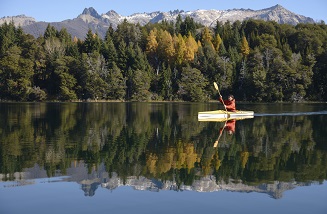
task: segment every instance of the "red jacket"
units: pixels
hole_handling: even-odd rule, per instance
[[[232,101],[227,100],[223,100],[220,96],[219,98],[219,101],[225,105],[228,112],[229,111],[235,112],[236,111],[235,100],[234,98]]]

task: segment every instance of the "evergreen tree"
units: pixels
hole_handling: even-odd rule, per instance
[[[122,71],[124,76],[126,76],[127,70],[127,62],[128,58],[126,50],[127,49],[126,44],[124,41],[120,43],[117,49],[117,65]]]
[[[77,81],[76,80],[72,74],[70,74],[70,64],[71,64],[75,63],[73,58],[71,57],[62,57],[64,58],[60,58],[55,61],[54,70],[55,77],[51,81],[56,81],[54,85],[55,85],[56,89],[54,89],[56,92],[56,97],[60,100],[76,100],[77,96],[75,90],[74,90],[76,86]]]
[[[89,53],[98,52],[99,54],[100,50],[101,42],[99,37],[97,33],[93,33],[91,29],[89,29],[87,33],[86,38],[83,44],[83,52],[85,53]]]
[[[172,77],[172,72],[169,66],[166,68],[163,64],[162,68],[163,72],[162,70],[160,81],[159,81],[161,88],[161,93],[160,93],[162,97],[166,100],[167,100],[171,101],[173,97],[173,92]]]
[[[57,37],[58,32],[55,27],[50,25],[51,24],[48,24],[43,37],[45,38],[43,39],[47,39]]]
[[[174,34],[178,35],[179,34],[181,33],[181,27],[183,22],[182,18],[180,14],[178,14],[177,18],[176,16],[175,26],[175,30]]]
[[[80,81],[81,81],[82,93],[82,99],[102,99],[106,98],[106,96],[108,89],[108,83],[105,82],[103,78],[108,72],[106,65],[105,59],[100,55],[98,53],[95,53],[91,54],[83,54],[82,57],[82,67]]]
[[[113,100],[124,100],[126,93],[125,88],[126,90],[126,81],[122,74],[121,70],[118,67],[114,62],[112,65],[112,67],[109,71],[109,75],[107,79],[108,87],[108,93],[107,98]]]
[[[138,69],[134,71],[130,70],[129,71],[129,75],[128,77],[131,81],[131,100],[138,101],[147,101],[151,100],[151,94],[149,90],[150,88],[150,83],[151,81],[149,73]]]
[[[10,47],[16,45],[16,37],[15,33],[16,29],[13,22],[10,22],[8,25],[6,22],[1,26],[0,31],[0,57],[3,57]]]
[[[3,99],[21,101],[27,100],[32,84],[31,82],[33,73],[33,63],[30,59],[26,59],[21,56],[22,52],[20,47],[12,46],[5,52],[4,56],[0,58],[0,91],[1,91],[0,95]]]
[[[179,89],[178,93],[181,97],[183,100],[190,101],[199,102],[207,100],[208,98],[206,94],[205,89],[208,83],[207,79],[202,75],[200,70],[194,68],[188,67],[184,67],[182,71],[181,78],[179,82]]]
[[[197,34],[196,33],[196,24],[193,19],[194,18],[192,18],[188,16],[186,16],[184,21],[180,24],[180,31],[179,33],[183,36],[187,35],[186,36],[190,33],[193,35]]]
[[[245,80],[246,87],[248,87],[246,91],[246,95],[250,100],[255,101],[261,101],[265,100],[266,96],[267,84],[266,79],[267,75],[266,71],[264,67],[264,61],[263,56],[258,48],[256,48],[253,53],[250,53],[248,62],[248,66],[249,78]]]
[[[108,32],[110,30],[108,30],[104,41],[102,47],[101,52],[103,56],[106,60],[108,67],[109,68],[113,68],[113,64],[116,63],[117,59],[117,52],[113,42],[112,38]]]

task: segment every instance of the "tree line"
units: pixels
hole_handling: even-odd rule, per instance
[[[15,27],[13,22],[0,25],[0,100],[35,101],[58,100],[62,101],[95,100],[145,101],[158,100],[172,101],[177,100],[200,102],[216,99],[217,94],[212,85],[214,81],[218,83],[223,94],[233,93],[238,100],[272,102],[323,101],[327,99],[327,26],[323,23],[290,25],[258,20],[251,20],[221,23],[217,21],[214,27],[207,27],[195,22],[190,16],[183,19],[179,15],[175,22],[148,23],[144,26],[129,23],[125,20],[114,29],[110,25],[104,38],[100,38],[98,34],[89,30],[84,39],[72,38],[65,28],[58,30],[49,24],[44,33],[37,38],[23,32],[22,27]]]

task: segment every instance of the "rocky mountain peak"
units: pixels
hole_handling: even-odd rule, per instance
[[[104,14],[99,15],[97,11],[93,7],[85,8],[82,13],[76,18],[55,23],[56,28],[60,29],[64,27],[74,36],[78,38],[84,38],[87,32],[90,27],[93,31],[97,31],[102,38],[103,38],[109,26],[116,27],[122,22],[126,20],[130,23],[144,25],[150,22],[153,23],[161,22],[164,20],[174,22],[179,15],[184,19],[188,16],[193,18],[195,22],[201,23],[206,26],[214,27],[215,23],[219,21],[223,23],[229,21],[229,22],[242,21],[250,19],[257,19],[269,21],[274,21],[278,23],[297,25],[299,23],[314,23],[314,19],[296,14],[278,4],[269,8],[258,10],[247,9],[211,10],[197,10],[191,11],[175,10],[166,12],[158,11],[146,13],[137,13],[127,16],[120,15],[116,11],[111,10]],[[13,20],[16,26],[22,26],[25,32],[36,36],[43,35],[48,23],[42,22],[37,22],[32,18],[21,16],[17,16],[15,17],[5,17],[0,19],[0,24],[6,22],[8,23]]]
[[[26,16],[27,15],[18,15],[16,16],[10,16],[4,17],[0,19],[0,25],[5,24],[3,23],[8,23],[13,22],[15,26],[23,26],[21,27],[35,23],[37,21],[34,18]]]
[[[119,16],[119,15],[116,11],[112,10],[111,10],[107,12],[106,15],[111,16]]]
[[[281,10],[284,9],[285,11],[285,8],[279,4],[278,4],[274,6],[269,9],[275,10],[279,10],[277,9]]]
[[[82,15],[89,15],[95,18],[99,18],[98,19],[102,17],[98,14],[98,12],[92,7],[88,7],[90,8],[85,8],[82,13]]]

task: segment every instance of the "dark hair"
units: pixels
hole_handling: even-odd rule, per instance
[[[234,99],[234,96],[231,94],[227,96],[229,97],[227,98],[232,97],[230,98]]]

